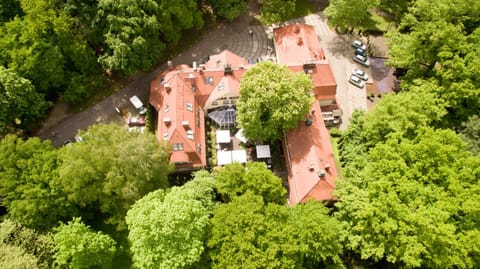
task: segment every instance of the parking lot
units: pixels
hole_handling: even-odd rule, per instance
[[[376,91],[377,86],[380,78],[384,88],[388,88],[390,78],[385,82],[386,76],[391,76],[391,73],[385,72],[385,67],[380,67],[376,65],[374,69],[370,67],[366,67],[354,61],[353,58],[355,49],[352,46],[352,42],[357,39],[366,44],[365,39],[351,34],[344,34],[340,35],[328,26],[326,19],[321,13],[316,13],[300,19],[293,20],[287,23],[306,23],[314,26],[325,54],[330,63],[337,85],[337,101],[340,105],[343,111],[342,122],[339,129],[344,129],[348,126],[350,117],[354,110],[358,109],[363,110],[367,110],[373,103],[367,99],[367,91]],[[348,82],[350,76],[355,67],[365,72],[369,77],[365,87],[361,88],[355,86]],[[386,48],[383,38],[372,38],[370,50],[382,58],[387,56]],[[372,74],[372,70],[375,72],[381,74]]]

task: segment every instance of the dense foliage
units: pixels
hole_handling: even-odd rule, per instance
[[[248,70],[244,75],[240,84],[240,98],[237,104],[237,120],[243,130],[243,134],[248,138],[253,140],[268,141],[282,138],[284,132],[297,127],[299,121],[303,119],[309,113],[313,99],[310,92],[313,88],[313,84],[309,76],[303,73],[293,73],[285,66],[266,61],[258,64]]]
[[[17,129],[25,129],[33,125],[37,120],[41,119],[45,116],[50,103],[45,101],[43,95],[35,91],[35,89],[29,81],[19,76],[14,72],[1,66],[0,67],[0,103],[2,104],[0,107],[0,135],[3,135],[7,133],[12,133]]]
[[[202,5],[212,5],[215,13],[219,16],[232,20],[244,13],[246,5],[244,0],[221,1],[171,0],[148,0],[144,1],[124,0],[2,0],[0,5],[0,67],[4,67],[15,76],[16,84],[7,87],[30,84],[24,93],[13,88],[0,88],[0,97],[3,91],[10,91],[19,97],[27,97],[24,102],[8,100],[8,106],[2,106],[2,116],[0,123],[0,134],[13,131],[4,127],[5,123],[12,125],[12,115],[18,115],[14,120],[18,119],[17,128],[27,128],[38,119],[42,119],[46,115],[47,103],[60,98],[71,104],[78,104],[104,86],[105,76],[114,72],[124,75],[129,75],[141,70],[146,70],[154,66],[167,53],[166,46],[176,46],[185,30],[204,27],[202,11],[209,10]],[[33,104],[32,109],[28,109],[27,104]],[[17,108],[11,105],[17,103]],[[36,104],[30,102],[38,100]]]
[[[166,194],[161,190],[152,192],[136,202],[127,215],[127,222],[129,229],[129,239],[132,243],[131,250],[133,254],[134,265],[138,268],[189,268],[200,260],[204,251],[204,244],[207,234],[207,228],[214,204],[214,181],[205,170],[196,173],[193,180],[180,187],[174,187]]]
[[[212,268],[232,268],[239,264],[246,268],[322,268],[326,266],[342,268],[342,262],[339,256],[343,250],[340,242],[341,224],[327,215],[328,211],[320,202],[313,201],[304,205],[298,205],[291,208],[271,203],[265,204],[261,196],[256,195],[249,191],[244,194],[233,199],[230,203],[220,205],[213,213],[211,234],[208,240],[209,254],[212,261]]]
[[[238,196],[250,191],[257,195],[261,196],[267,203],[285,204],[286,200],[286,191],[282,184],[282,180],[266,167],[265,163],[261,162],[249,162],[245,167],[239,163],[234,163],[218,169],[214,173],[216,181],[216,186],[224,201],[229,201]]]
[[[56,265],[60,267],[77,268],[112,268],[112,263],[116,250],[116,242],[109,236],[100,232],[96,232],[92,230],[82,222],[80,218],[76,218],[73,220],[68,222],[68,224],[62,224],[57,228],[54,236],[54,240],[56,244],[56,250],[55,259]]]

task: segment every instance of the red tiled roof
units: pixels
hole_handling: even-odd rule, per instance
[[[183,150],[172,150],[170,161],[176,163],[188,164],[192,167],[199,167],[206,166],[206,153],[204,116],[204,108],[219,98],[239,94],[239,84],[244,73],[251,67],[245,59],[229,51],[225,51],[217,55],[212,55],[207,63],[197,66],[196,70],[186,65],[178,66],[176,70],[166,71],[151,83],[150,103],[158,110],[158,123],[157,136],[158,140],[164,140],[164,134],[171,144],[182,143]],[[334,200],[333,192],[338,174],[330,142],[329,134],[324,124],[318,101],[311,106],[315,113],[310,115],[313,120],[312,125],[308,126],[302,120],[297,127],[286,134],[284,144],[289,174],[290,195],[289,200],[291,204],[305,202],[310,199],[323,200]],[[336,83],[329,65],[321,48],[313,26],[298,24],[274,29],[275,47],[278,59],[281,64],[285,64],[294,72],[305,72],[311,76],[314,86],[313,92],[317,100],[334,100],[336,93]],[[225,64],[231,64],[232,74],[224,75]],[[186,102],[193,104],[192,112],[186,108]],[[324,176],[318,175],[322,170],[326,171]],[[188,129],[193,131],[193,139],[191,139],[192,132],[187,133]],[[183,125],[188,121],[188,128]],[[305,70],[304,63],[309,65]],[[162,77],[164,82],[159,83]]]
[[[325,62],[315,63],[311,65],[307,72],[310,76],[314,85],[313,92],[317,100],[334,100],[336,95],[336,82],[329,64]],[[292,72],[305,72],[303,65],[290,65],[289,68]]]
[[[321,200],[334,200],[333,191],[335,188],[335,181],[338,176],[329,134],[324,124],[320,109],[319,103],[315,102],[311,107],[315,112],[311,115],[313,122],[308,127],[304,121],[299,122],[298,127],[289,131],[286,135],[285,143],[286,149],[286,157],[288,165],[290,193],[289,200],[291,204],[296,204],[301,202],[305,202],[310,199]],[[325,171],[325,176],[321,177],[318,175],[322,170]]]
[[[182,167],[188,166],[193,168],[206,166],[206,152],[204,119],[205,121],[204,108],[208,98],[217,98],[227,95],[239,96],[239,82],[249,65],[242,66],[240,70],[239,65],[246,64],[246,60],[230,52],[226,51],[218,55],[213,55],[205,67],[199,65],[195,70],[187,65],[181,65],[172,70],[163,73],[151,82],[150,103],[154,106],[158,113],[157,137],[159,141],[167,139],[172,146],[170,159],[172,163],[182,164]],[[224,64],[221,68],[209,67],[208,63],[215,62],[219,60],[232,65],[232,74],[224,75]],[[183,149],[175,150],[174,144],[181,144]]]
[[[320,45],[317,35],[313,26],[304,24],[295,24],[273,29],[276,54],[279,62],[288,65],[295,65],[302,64],[308,61],[318,61],[325,60],[325,55],[323,50]]]

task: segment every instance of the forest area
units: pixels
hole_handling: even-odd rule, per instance
[[[3,0],[0,6],[0,173],[0,195],[3,209],[0,226],[0,268],[478,268],[480,264],[480,69],[480,2],[473,0],[400,0],[332,0],[324,12],[334,28],[367,33],[372,25],[371,15],[376,12],[388,13],[395,26],[384,34],[389,40],[389,65],[394,68],[400,81],[400,92],[382,98],[371,112],[354,112],[349,128],[344,131],[335,130],[330,133],[338,142],[342,177],[335,192],[338,201],[332,206],[316,201],[286,207],[286,191],[281,180],[261,163],[236,164],[193,173],[191,181],[176,187],[167,180],[173,168],[169,163],[169,146],[157,141],[154,134],[130,133],[115,125],[95,125],[80,133],[84,142],[58,148],[35,137],[23,138],[17,130],[26,130],[43,118],[57,97],[72,104],[92,94],[104,84],[107,71],[127,75],[154,66],[168,45],[177,43],[183,30],[202,27],[205,6],[227,20],[233,20],[245,10],[246,2],[241,0],[171,0]],[[287,5],[265,0],[264,22],[280,20],[291,14],[292,1],[284,1]]]

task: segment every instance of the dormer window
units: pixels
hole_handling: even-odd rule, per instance
[[[188,111],[192,111],[193,113],[193,104],[189,102],[186,102],[185,106]]]
[[[179,151],[184,149],[183,144],[184,143],[174,143],[173,142],[172,147],[174,151]]]

